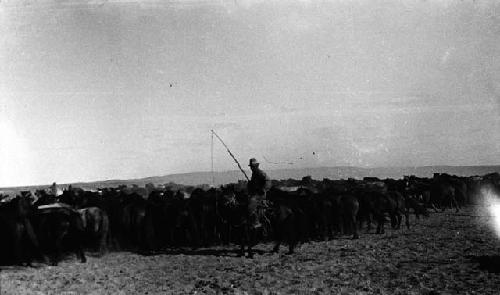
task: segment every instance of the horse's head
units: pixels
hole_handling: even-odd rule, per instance
[[[226,187],[222,187],[217,192],[218,207],[232,207],[236,205],[236,195],[234,191],[235,190],[229,189]]]
[[[15,198],[10,201],[11,210],[13,210],[12,212],[18,217],[25,218],[29,216],[29,215],[33,213],[33,204],[31,198],[27,196],[21,196],[17,195]]]

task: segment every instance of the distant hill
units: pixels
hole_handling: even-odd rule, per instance
[[[466,176],[483,175],[495,172],[500,172],[500,166],[424,166],[420,167],[389,167],[371,168],[349,167],[325,167],[313,168],[291,169],[265,170],[272,179],[300,179],[305,176],[310,176],[314,179],[320,180],[324,178],[335,179],[340,179],[355,178],[360,179],[367,176],[383,178],[400,178],[405,175],[415,175],[421,177],[432,177],[433,173],[446,173],[459,176]],[[100,187],[115,187],[121,184],[143,186],[147,183],[152,183],[156,185],[172,183],[187,185],[212,184],[212,176],[211,172],[192,172],[194,173],[173,174],[169,175],[126,180],[110,180],[90,182],[72,183],[73,187],[80,187],[88,189],[94,189]],[[231,183],[246,179],[240,171],[236,171],[214,172],[215,185]],[[11,188],[2,188],[1,191],[22,190],[30,190],[42,187],[48,187],[48,185],[31,186]],[[66,186],[64,183],[59,185]]]

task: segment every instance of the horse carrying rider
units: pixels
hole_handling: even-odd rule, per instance
[[[259,163],[255,158],[251,158],[249,162],[249,166],[252,171],[252,175],[250,180],[247,186],[249,196],[248,209],[248,214],[249,222],[254,228],[258,228],[262,226],[263,215],[265,211],[266,205],[266,192],[271,186],[271,182],[269,178],[264,171],[259,168]]]

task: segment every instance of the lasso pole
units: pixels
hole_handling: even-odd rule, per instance
[[[236,158],[229,149],[227,145],[224,142],[217,134],[214,130],[211,130],[212,134],[216,136],[217,138],[223,145],[226,149],[229,154],[233,159],[236,163],[241,172],[242,172],[247,180],[248,181],[250,181],[249,177],[247,175]]]
[[[211,138],[211,169],[212,181],[212,185],[215,186],[214,169],[214,157],[213,153],[214,141],[213,135],[214,136],[213,130],[212,129]]]

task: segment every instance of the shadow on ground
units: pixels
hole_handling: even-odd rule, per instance
[[[479,256],[468,256],[468,258],[475,262],[479,263],[479,268],[483,270],[485,270],[492,273],[500,273],[500,255],[481,255]]]
[[[240,251],[239,249],[214,249],[204,248],[200,249],[178,248],[173,249],[167,249],[159,251],[149,252],[138,252],[136,253],[144,256],[167,255],[178,255],[183,254],[181,255],[200,256],[215,256],[220,257],[224,256],[233,257],[237,257]],[[253,249],[254,254],[262,255],[269,252],[261,249]]]

